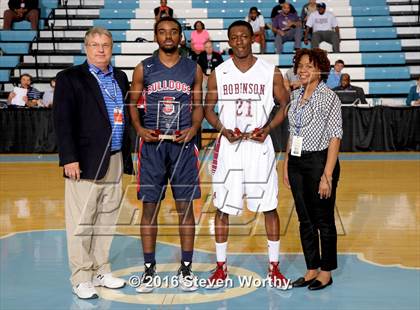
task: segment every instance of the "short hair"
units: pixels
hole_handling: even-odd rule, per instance
[[[85,34],[84,40],[84,44],[87,45],[88,41],[88,38],[93,36],[96,35],[104,35],[110,38],[111,40],[111,44],[113,44],[113,39],[112,35],[110,31],[102,27],[95,27],[97,26],[89,28]]]
[[[199,22],[201,24],[203,29],[205,29],[205,26],[203,22],[199,20],[195,22],[193,26],[194,30],[196,30],[196,27]]]
[[[249,10],[249,13],[253,12],[251,11],[256,11],[258,16],[261,14],[258,9],[258,8],[254,6],[255,7],[251,7]]]
[[[169,16],[165,16],[155,23],[154,28],[154,33],[157,34],[157,30],[160,23],[165,22],[172,22],[176,24],[178,28],[179,33],[182,34],[182,27],[180,23],[177,19],[174,18]]]
[[[340,82],[343,78],[343,77],[348,76],[349,80],[351,80],[351,78],[349,74],[348,73],[345,73],[341,74],[340,78]]]
[[[24,73],[20,75],[19,80],[19,81],[24,77],[29,77],[30,81],[32,82],[33,79],[31,75],[27,73]]]
[[[344,67],[345,64],[343,60],[339,59],[335,61],[335,64],[338,64],[339,63],[343,65]]]
[[[301,49],[297,51],[295,55],[293,60],[294,64],[294,74],[297,74],[298,65],[302,57],[306,54],[309,58],[309,61],[313,63],[321,72],[321,80],[326,81],[328,77],[330,70],[330,62],[325,51],[319,48],[305,49]]]
[[[251,24],[246,21],[242,20],[236,20],[238,21],[234,21],[228,28],[228,38],[230,38],[230,33],[232,28],[240,26],[243,26],[247,28],[251,35],[252,37],[254,34]]]

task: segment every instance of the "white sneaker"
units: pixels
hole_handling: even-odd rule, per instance
[[[126,283],[124,279],[114,277],[111,273],[108,273],[104,274],[98,274],[93,280],[93,285],[96,286],[100,286],[105,287],[111,289],[116,289],[124,287]]]
[[[78,286],[73,286],[73,292],[78,298],[83,299],[89,299],[98,298],[98,294],[96,290],[91,281],[87,281],[89,282],[84,282],[77,285]]]
[[[160,276],[156,273],[156,265],[154,262],[153,264],[149,263],[145,263],[145,270],[141,277],[139,286],[136,288],[136,292],[141,293],[150,293],[155,289],[155,285],[157,281],[156,278]]]
[[[191,262],[183,262],[183,260],[177,274],[180,287],[183,291],[188,292],[192,292],[197,290],[198,288],[198,279],[194,274],[191,269],[192,265]]]

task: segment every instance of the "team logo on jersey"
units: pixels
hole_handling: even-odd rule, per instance
[[[163,106],[162,111],[165,115],[170,115],[174,114],[175,110],[174,102],[175,98],[176,97],[164,96],[162,102]]]

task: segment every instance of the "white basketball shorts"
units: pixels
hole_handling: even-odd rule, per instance
[[[213,202],[216,208],[225,213],[232,215],[241,215],[243,208],[243,202],[246,198],[248,210],[255,212],[263,212],[273,210],[277,208],[278,200],[278,179],[277,175],[275,154],[270,135],[263,144],[252,140],[242,140],[235,143],[231,143],[222,135],[216,142],[211,169],[212,169]]]

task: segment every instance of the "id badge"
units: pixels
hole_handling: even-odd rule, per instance
[[[122,109],[118,107],[115,107],[114,110],[114,125],[123,125],[123,116]]]
[[[209,75],[211,74],[211,70],[212,69],[208,68],[206,70],[206,75],[210,76]]]
[[[295,136],[292,137],[291,155],[299,157],[301,157],[303,142],[303,137]]]

